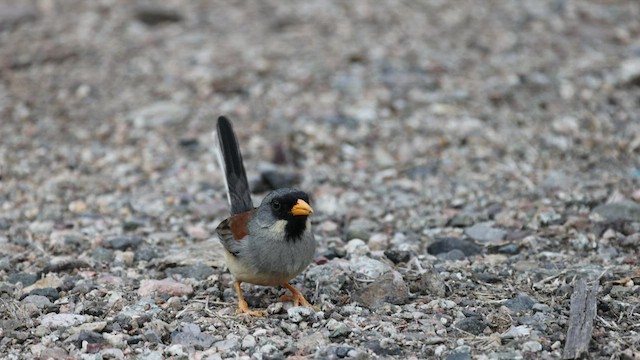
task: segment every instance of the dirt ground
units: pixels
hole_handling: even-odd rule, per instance
[[[160,359],[394,358],[499,359],[562,359],[569,331],[571,300],[579,280],[597,288],[594,319],[588,351],[594,359],[640,359],[640,2],[632,0],[414,1],[246,1],[0,0],[0,352],[3,358]],[[315,262],[293,282],[318,308],[294,308],[277,300],[283,289],[243,285],[250,306],[267,310],[268,316],[258,319],[235,315],[236,298],[214,229],[228,214],[223,181],[215,162],[212,132],[221,113],[234,121],[257,202],[272,188],[290,184],[310,192],[318,248]]]

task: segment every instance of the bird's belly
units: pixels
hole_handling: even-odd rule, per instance
[[[237,257],[225,250],[225,256],[229,270],[234,277],[236,281],[252,283],[253,284],[265,286],[278,286],[288,282],[298,274],[296,273],[291,274],[287,273],[276,274],[264,272],[257,269],[253,266],[246,264]]]

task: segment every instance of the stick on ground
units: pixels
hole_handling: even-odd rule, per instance
[[[599,282],[595,281],[589,290],[587,286],[585,279],[581,279],[577,281],[571,297],[571,302],[569,326],[566,338],[566,342],[563,354],[563,359],[576,359],[587,353],[589,348],[589,343],[592,337],[593,323],[596,314],[597,296],[599,286]]]

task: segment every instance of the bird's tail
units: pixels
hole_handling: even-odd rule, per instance
[[[223,172],[232,216],[241,213],[254,209],[251,197],[248,182],[240,150],[237,139],[230,121],[225,116],[219,116],[217,124],[217,136],[214,135],[218,142],[217,153],[218,162]]]

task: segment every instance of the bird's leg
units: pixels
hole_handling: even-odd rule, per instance
[[[307,307],[313,307],[313,305],[308,302],[304,297],[301,292],[294,287],[288,283],[284,283],[280,286],[282,286],[286,288],[291,291],[292,295],[286,295],[288,294],[283,295],[278,299],[281,301],[292,301],[294,307],[301,305]]]
[[[265,312],[261,311],[258,311],[249,309],[247,302],[244,299],[240,285],[242,283],[239,281],[235,281],[234,286],[237,292],[238,298],[238,308],[236,312],[240,314],[245,313],[243,314],[248,314],[252,316],[263,316]]]

